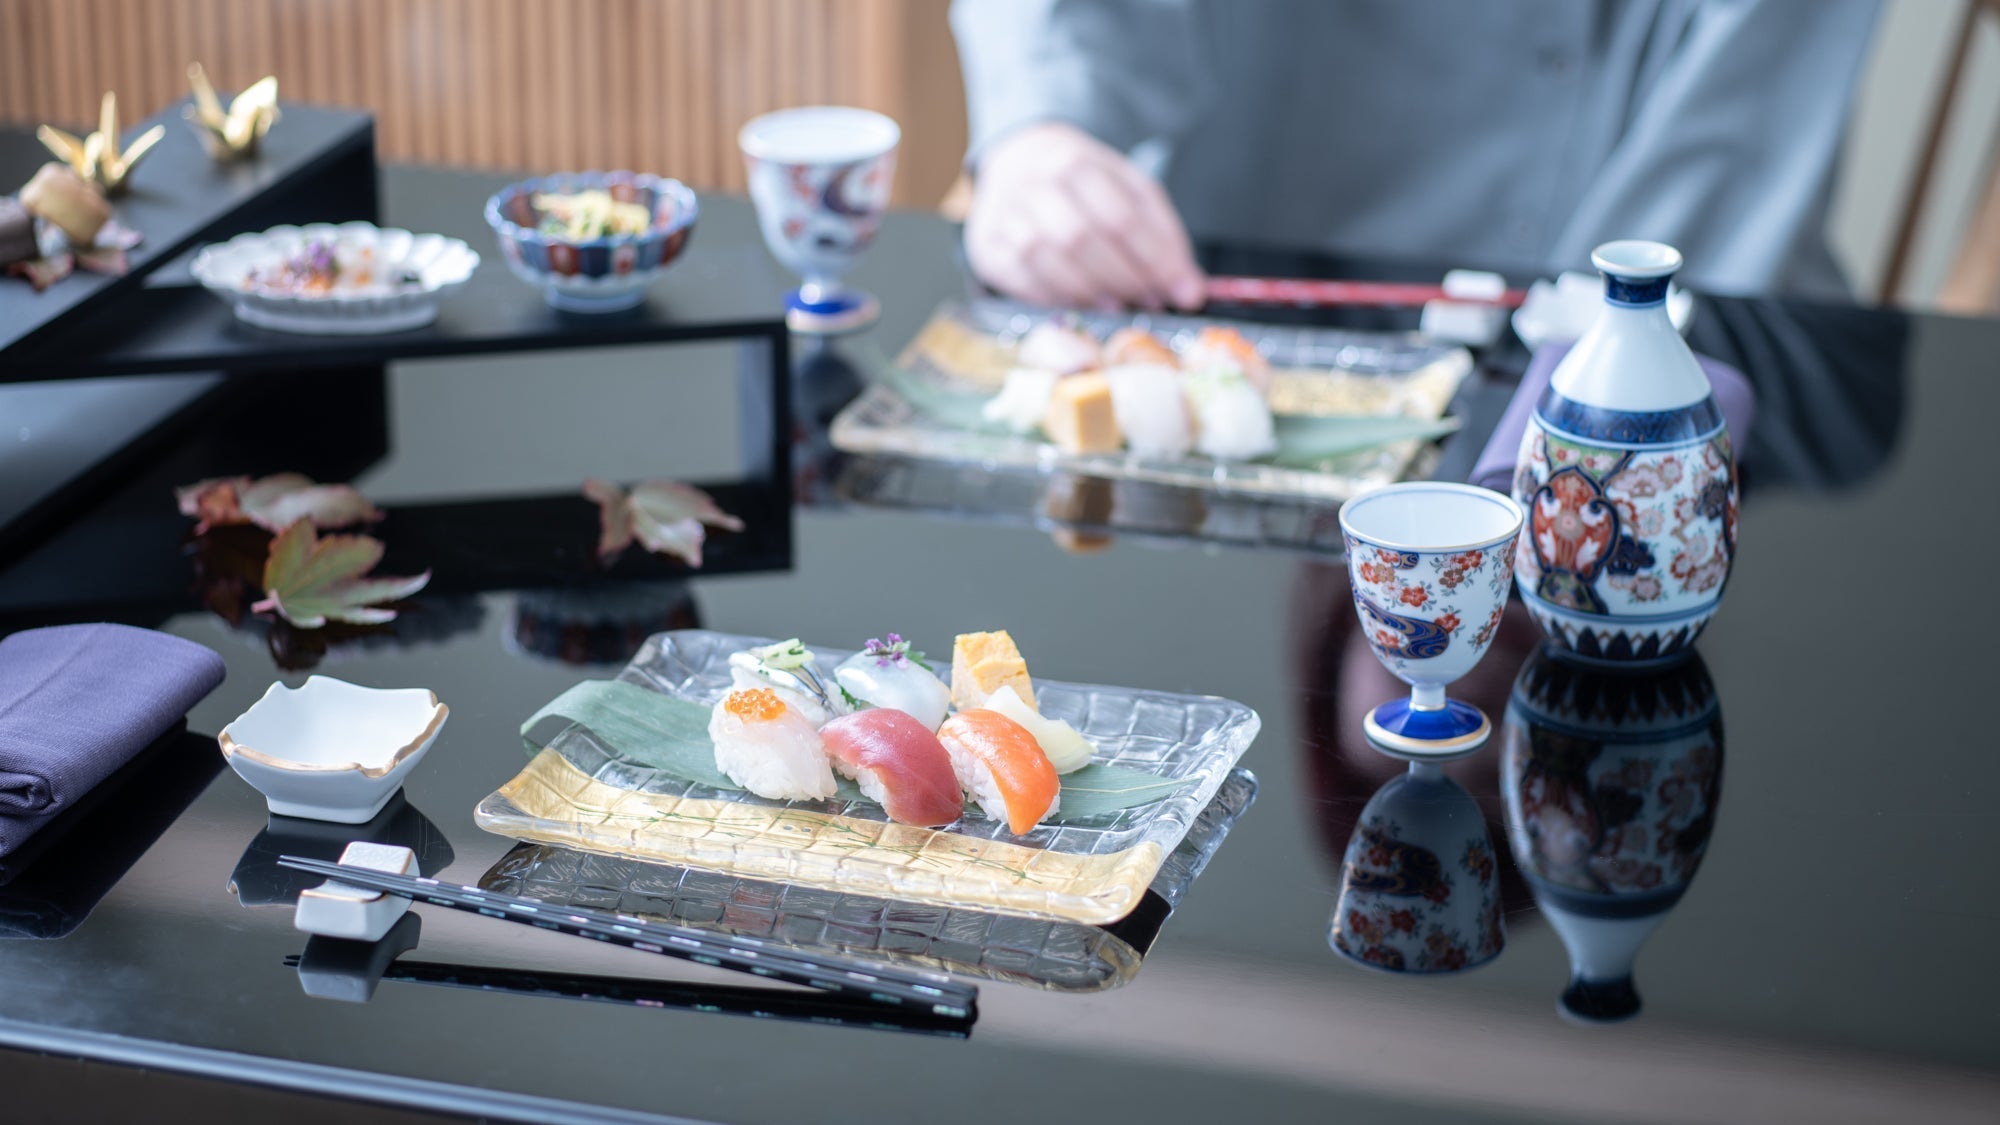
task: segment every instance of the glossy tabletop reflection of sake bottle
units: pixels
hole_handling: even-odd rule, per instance
[[[1708,850],[1720,805],[1724,749],[1721,709],[1715,687],[1698,654],[1671,667],[1641,670],[1587,667],[1543,651],[1528,659],[1515,683],[1503,727],[1501,780],[1510,848],[1540,910],[1567,948],[1572,970],[1559,1010],[1576,1021],[1607,1022],[1635,1016],[1641,1004],[1633,973],[1638,953],[1685,894]]]
[[[1738,493],[1729,436],[1702,368],[1669,320],[1665,305],[1668,281],[1681,264],[1679,252],[1658,242],[1618,241],[1597,247],[1592,260],[1604,275],[1606,308],[1557,367],[1524,435],[1514,480],[1514,497],[1527,513],[1527,527],[1517,543],[1516,577],[1526,605],[1554,642],[1580,656],[1617,662],[1671,659],[1684,654],[1716,610],[1735,555]]]

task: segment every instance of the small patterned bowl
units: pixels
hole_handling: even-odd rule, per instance
[[[678,181],[630,171],[562,173],[511,184],[489,198],[483,210],[511,270],[523,280],[540,289],[551,306],[572,312],[613,312],[642,304],[646,288],[684,251],[700,211],[694,192]],[[593,189],[607,190],[617,201],[641,203],[653,214],[653,225],[646,233],[573,240],[541,232],[532,199],[537,193],[569,193]]]

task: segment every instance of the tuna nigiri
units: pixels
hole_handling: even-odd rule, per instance
[[[862,651],[836,667],[835,677],[840,689],[854,700],[873,707],[894,709],[905,713],[922,723],[927,731],[936,731],[950,710],[950,691],[924,661],[924,654],[913,650],[909,642],[891,632],[886,640],[870,639]]]
[[[740,786],[762,797],[784,800],[823,799],[836,795],[834,777],[820,737],[812,723],[790,707],[770,688],[731,690],[713,709],[709,726],[717,767]]]
[[[880,803],[891,820],[905,824],[935,827],[951,824],[963,814],[963,799],[951,759],[935,735],[918,721],[900,710],[876,709],[835,718],[819,731],[834,770],[856,781],[863,794]]]
[[[1060,782],[1053,765],[1027,730],[999,713],[983,708],[958,712],[944,723],[936,736],[950,758],[957,781],[979,806],[985,818],[1005,821],[1013,835],[1026,835],[1058,807]]]

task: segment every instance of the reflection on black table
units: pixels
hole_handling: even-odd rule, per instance
[[[1503,728],[1502,778],[1509,842],[1542,913],[1561,936],[1571,959],[1572,979],[1561,1000],[1563,1012],[1582,1020],[1601,1021],[1629,1018],[1641,1008],[1632,966],[1642,946],[1685,893],[1707,851],[1721,797],[1723,734],[1719,699],[1700,655],[1664,668],[1626,669],[1577,665],[1543,647],[1529,658],[1517,678]]]

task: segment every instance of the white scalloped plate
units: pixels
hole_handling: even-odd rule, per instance
[[[326,335],[369,335],[410,330],[430,324],[437,318],[443,296],[469,281],[481,258],[463,240],[358,222],[280,226],[205,247],[195,257],[190,271],[206,288],[231,305],[239,319],[256,326],[286,332]],[[330,241],[342,263],[366,260],[374,270],[388,277],[406,271],[414,275],[413,283],[394,287],[380,286],[321,295],[281,295],[244,287],[252,270],[272,268],[313,240]]]

